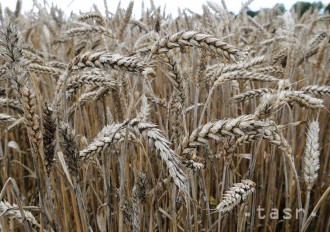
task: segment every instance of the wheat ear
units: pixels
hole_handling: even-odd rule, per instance
[[[52,67],[45,66],[33,63],[32,64],[28,64],[30,65],[28,66],[30,71],[35,73],[38,74],[49,74],[49,75],[57,77],[61,75],[62,73],[62,71],[56,68]]]
[[[92,12],[88,13],[82,14],[77,18],[77,20],[82,21],[88,20],[91,19],[95,19],[97,23],[100,23],[98,24],[103,25],[105,21],[104,17],[100,14],[96,12]]]
[[[79,55],[72,59],[68,65],[67,69],[69,73],[72,71],[88,67],[94,68],[107,69],[109,68],[114,69],[121,71],[136,72],[140,72],[144,71],[145,67],[145,63],[136,57],[125,57],[118,54],[111,54],[104,52],[88,52],[83,54]]]
[[[264,118],[268,118],[273,116],[281,107],[287,103],[290,103],[295,102],[304,107],[312,109],[322,109],[324,108],[323,101],[322,99],[314,98],[306,94],[305,95],[303,91],[281,91],[270,97],[257,107],[255,114],[256,117],[261,119]]]
[[[128,6],[126,11],[124,17],[121,27],[119,28],[119,32],[118,39],[120,42],[123,41],[124,33],[126,29],[132,15],[133,8],[134,4],[134,1],[131,1]]]
[[[119,84],[108,74],[95,70],[88,72],[84,72],[84,74],[79,74],[72,76],[69,77],[67,81],[66,90],[66,97],[69,98],[75,95],[78,90],[84,85],[88,85],[95,86],[111,88],[119,87]]]
[[[307,137],[304,156],[303,165],[303,179],[307,186],[307,191],[306,195],[305,208],[303,220],[303,224],[307,220],[308,208],[309,208],[310,200],[310,194],[313,186],[318,176],[318,171],[320,167],[319,158],[320,154],[319,147],[319,134],[320,130],[318,121],[314,121],[310,123],[308,132],[307,133]]]
[[[220,85],[228,81],[237,80],[249,80],[253,81],[272,82],[276,82],[280,80],[281,79],[275,78],[277,77],[272,76],[262,73],[257,73],[253,71],[239,70],[238,71],[228,72],[222,75],[222,74],[219,76],[215,75],[211,80],[214,84],[214,86]]]
[[[323,86],[313,85],[309,85],[311,86],[307,86],[302,89],[305,93],[311,93],[317,95],[322,95],[320,96],[326,95],[330,95],[330,86]]]
[[[220,63],[222,64],[217,64],[207,68],[206,73],[206,79],[211,79],[215,76],[220,76],[220,75],[225,73],[230,72],[241,70],[246,70],[262,63],[266,61],[266,57],[264,56],[257,56],[259,57],[255,57],[249,60],[246,60],[236,64],[226,64]]]
[[[165,163],[174,182],[178,187],[183,192],[188,195],[188,189],[186,177],[183,171],[180,166],[181,166],[181,162],[179,158],[175,153],[169,146],[169,142],[163,135],[160,131],[155,124],[143,121],[141,118],[134,118],[129,124],[134,130],[138,134],[146,136],[152,145],[159,153],[161,158]]]
[[[239,58],[241,52],[233,46],[228,44],[213,36],[208,34],[205,34],[194,31],[182,31],[175,34],[166,36],[158,41],[153,45],[151,50],[152,54],[156,54],[165,53],[172,49],[177,48],[184,46],[195,46],[204,48],[218,55],[222,55],[230,60],[237,61]]]
[[[284,152],[287,154],[291,154],[291,148],[279,131],[275,123],[269,120],[257,120],[254,115],[243,115],[236,118],[232,118],[208,123],[199,127],[191,133],[190,137],[185,139],[178,149],[178,153],[185,155],[184,163],[185,163],[194,168],[204,168],[203,163],[198,162],[193,166],[191,161],[194,161],[195,158],[192,151],[198,147],[196,146],[207,144],[210,139],[216,140],[218,142],[223,143],[227,153],[232,153],[233,149],[235,149],[237,145],[254,141],[258,139],[265,139],[277,146]]]
[[[231,100],[231,101],[236,102],[243,102],[251,98],[261,96],[268,93],[274,93],[274,90],[273,90],[269,88],[262,88],[258,89],[255,89],[245,92],[241,94],[235,95]]]
[[[42,134],[40,117],[38,113],[38,106],[36,97],[35,92],[31,89],[27,87],[25,87],[21,90],[22,100],[21,98],[22,103],[22,107],[24,114],[25,119],[24,121],[27,128],[27,133],[28,131],[29,138],[31,141],[36,154],[39,154],[41,150],[42,138]]]
[[[183,133],[183,125],[181,122],[183,114],[183,110],[185,107],[185,102],[187,98],[185,92],[184,84],[184,80],[181,74],[180,69],[178,62],[170,52],[169,52],[161,56],[162,60],[166,62],[169,72],[169,76],[174,80],[174,84],[175,88],[172,94],[169,104],[168,108],[169,122],[171,130],[171,143],[178,144],[181,137]]]
[[[103,128],[92,142],[84,149],[79,152],[79,154],[82,160],[86,160],[91,158],[94,155],[101,152],[112,144],[116,144],[120,143],[124,141],[126,136],[126,133],[123,129],[127,127],[127,124],[129,121],[119,124],[112,124],[108,125]],[[134,138],[134,134],[130,133],[129,134],[129,140],[135,140]]]
[[[62,42],[64,38],[64,40],[66,40],[73,37],[77,36],[84,35],[87,33],[92,33],[99,34],[111,37],[111,38],[115,38],[115,36],[113,32],[107,28],[100,26],[84,25],[83,27],[73,28],[66,31],[65,31],[59,39],[59,42]]]
[[[23,223],[23,220],[27,220],[30,223],[38,228],[40,228],[40,224],[37,222],[35,218],[30,211],[24,210],[21,212],[17,204],[11,204],[8,202],[4,201],[0,201],[0,217],[2,216],[7,217],[11,219],[16,219],[18,222]],[[22,214],[23,212],[24,216]]]
[[[55,148],[56,140],[55,136],[56,128],[54,113],[54,110],[46,103],[45,103],[42,108],[43,114],[43,143],[44,147],[45,163],[48,176],[49,175],[52,169],[54,162]]]
[[[73,177],[78,178],[79,176],[79,154],[77,150],[77,144],[76,137],[75,133],[67,123],[61,122],[59,128],[59,140],[62,151],[64,155],[65,160],[68,166],[70,173]]]
[[[232,211],[234,207],[240,204],[246,200],[250,194],[252,194],[255,190],[255,185],[256,185],[253,181],[249,180],[242,180],[241,183],[235,183],[233,187],[229,188],[224,195],[222,200],[218,206],[217,204],[216,210],[223,213]]]
[[[308,189],[311,190],[317,178],[318,174],[317,172],[320,167],[319,158],[320,154],[319,147],[319,123],[316,121],[314,121],[310,123],[308,132],[307,133],[307,137],[305,150],[303,163],[303,167],[304,175],[303,173],[304,180],[307,185]]]

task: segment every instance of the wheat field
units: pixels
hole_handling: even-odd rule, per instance
[[[205,4],[201,15],[184,8],[174,18],[151,1],[151,9],[143,9],[141,19],[132,18],[133,2],[126,8],[109,9],[104,0],[105,12],[100,12],[96,5],[90,12],[65,16],[63,10],[34,0],[34,11],[22,12],[22,1],[18,0],[15,11],[1,8],[0,58],[0,231],[120,231],[174,231],[330,231],[330,128],[329,124],[330,88],[330,12],[321,13],[313,8],[303,13],[298,9],[283,12],[278,6],[262,10],[254,17],[248,15],[247,8],[252,1],[247,1],[237,15],[228,11],[224,0]]]

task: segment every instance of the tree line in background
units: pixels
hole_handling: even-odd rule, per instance
[[[325,5],[321,2],[320,1],[311,3],[312,2],[297,1],[291,8],[291,10],[297,12],[300,17],[306,12],[311,11],[316,11],[321,12],[319,11],[326,13],[330,13],[330,3],[326,5]],[[252,9],[248,9],[247,12],[248,15],[252,17],[253,17],[259,14],[261,10],[255,11],[250,10]],[[280,11],[280,12],[284,13],[286,10],[284,4],[277,3],[276,6]],[[262,9],[265,10],[269,10],[266,8]]]

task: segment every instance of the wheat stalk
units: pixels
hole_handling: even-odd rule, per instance
[[[137,190],[136,186],[134,186],[132,192],[132,231],[135,232],[139,232],[141,228],[140,216],[141,212],[140,213],[139,199]]]

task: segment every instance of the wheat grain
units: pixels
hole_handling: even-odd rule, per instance
[[[15,122],[16,120],[14,117],[6,114],[0,113],[0,125],[3,126],[8,124],[11,123]]]

